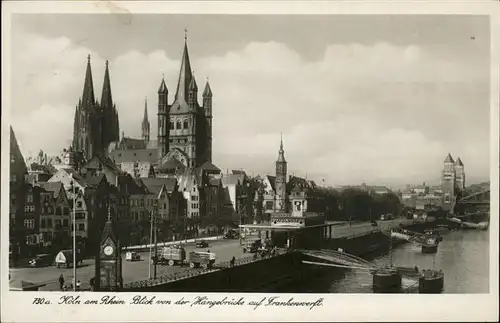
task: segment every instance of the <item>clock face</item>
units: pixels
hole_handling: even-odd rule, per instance
[[[113,247],[111,246],[106,246],[104,249],[104,254],[108,256],[109,256],[113,254]]]

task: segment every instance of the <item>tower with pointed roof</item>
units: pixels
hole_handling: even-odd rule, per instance
[[[287,163],[285,159],[284,153],[283,142],[283,138],[281,138],[279,153],[278,158],[276,162],[276,180],[275,184],[276,190],[276,203],[275,212],[287,212],[287,196],[286,187],[287,167]]]
[[[142,138],[147,146],[150,140],[150,124],[148,119],[147,102],[147,98],[145,98],[145,102],[144,115],[142,123]]]
[[[168,110],[169,109],[168,102],[168,89],[165,82],[163,77],[158,90],[158,130],[157,134],[158,152],[158,158],[163,157],[169,150],[169,133]]]
[[[465,188],[465,176],[464,165],[459,156],[455,162],[456,185],[456,186],[459,191],[463,191]]]
[[[118,115],[117,111],[116,106],[112,99],[112,95],[110,78],[109,67],[109,63],[110,62],[106,61],[105,66],[105,74],[104,79],[101,99],[100,103],[100,107],[103,119],[102,121],[103,135],[103,148],[107,150],[107,148],[111,142],[119,141],[119,128]]]
[[[207,80],[202,96],[203,96],[203,106],[207,123],[207,142],[208,146],[207,151],[207,157],[209,161],[212,161],[212,93],[208,79]]]
[[[177,88],[172,103],[168,104],[168,90],[163,78],[158,91],[159,98],[158,103],[158,154],[164,164],[170,159],[175,158],[189,168],[196,168],[212,160],[211,134],[212,114],[212,95],[208,81],[203,94],[203,106],[198,103],[198,87],[191,66],[187,43],[187,34],[185,38],[180,70],[177,81]]]
[[[450,153],[445,157],[443,171],[442,173],[441,186],[443,193],[443,206],[445,210],[452,210],[453,208],[456,192],[455,193],[456,179],[455,162]]]
[[[74,124],[74,129],[72,146],[74,150],[82,152],[87,160],[97,155],[105,155],[108,147],[110,143],[119,139],[119,128],[118,115],[115,104],[113,103],[111,90],[109,68],[108,63],[106,60],[105,74],[101,99],[101,104],[95,98],[93,84],[93,80],[91,68],[90,54],[87,59],[87,64],[84,84],[83,93],[75,109]]]

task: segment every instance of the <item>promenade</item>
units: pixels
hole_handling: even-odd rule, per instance
[[[44,283],[48,285],[40,288],[40,290],[51,291],[55,291],[59,290],[58,278],[61,272],[67,282],[71,282],[73,278],[73,272],[72,268],[58,268],[54,266],[49,267],[33,268],[10,268],[11,277],[10,284],[11,287],[19,285],[21,281],[26,281],[34,283]],[[248,257],[250,255],[244,253],[238,239],[234,240],[218,240],[208,241],[209,247],[201,249],[195,247],[195,241],[190,241],[186,244],[183,244],[186,249],[187,253],[194,250],[206,251],[208,249],[216,254],[217,259],[215,264],[229,261],[233,256],[237,259]],[[388,221],[378,221],[378,227],[374,227],[368,222],[353,223],[351,226],[347,223],[332,226],[332,234],[334,238],[346,238],[352,236],[362,235],[377,230],[387,230],[398,226],[402,223],[405,224],[412,223],[412,220],[400,219],[396,219]],[[125,284],[132,282],[148,279],[149,269],[149,251],[140,251],[139,254],[142,260],[134,262],[125,261],[125,251],[122,255],[122,273]],[[83,290],[89,288],[89,281],[94,275],[95,268],[94,259],[85,259],[82,265],[77,268],[77,280],[81,281]],[[157,265],[157,277],[189,270],[197,270],[191,269],[187,266],[167,266]]]

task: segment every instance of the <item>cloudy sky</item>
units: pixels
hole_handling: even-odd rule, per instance
[[[113,97],[119,111],[120,125],[126,136],[140,137],[145,96],[148,102],[152,136],[156,137],[156,119],[157,91],[163,73],[172,96],[175,91],[186,26],[192,67],[200,89],[209,77],[213,94],[214,131],[213,135],[214,163],[222,169],[242,168],[253,174],[273,173],[282,131],[290,172],[332,185],[368,183],[398,187],[407,183],[438,182],[443,161],[448,152],[463,159],[469,183],[489,179],[489,24],[487,18],[476,16],[391,16],[179,15],[13,15],[12,24],[12,123],[22,150],[26,156],[34,155],[41,149],[54,156],[71,143],[74,109],[82,93],[87,55],[91,54],[96,98],[101,96],[105,60],[109,60]]]

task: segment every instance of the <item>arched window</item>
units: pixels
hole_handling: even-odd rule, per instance
[[[175,129],[175,125],[173,119],[170,119],[169,126],[170,129]]]
[[[177,130],[178,129],[182,129],[181,126],[181,121],[179,120],[177,120],[176,125]]]
[[[188,129],[189,125],[187,118],[185,121],[184,119],[184,129]]]

